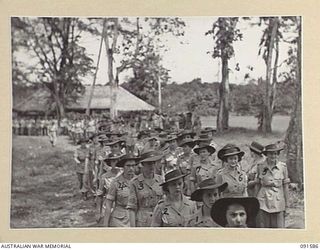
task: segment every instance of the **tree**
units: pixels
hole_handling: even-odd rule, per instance
[[[267,26],[263,33],[263,35],[260,44],[259,56],[261,52],[266,65],[266,73],[265,94],[263,107],[262,114],[262,122],[260,128],[264,133],[269,133],[273,131],[271,126],[276,93],[277,73],[277,68],[279,53],[279,35],[280,37],[279,28],[279,23],[280,21],[278,17],[268,17],[261,19],[267,22]],[[274,52],[275,56],[274,65],[272,65]]]
[[[178,18],[146,18],[142,19],[137,17],[135,18],[106,18],[106,33],[104,39],[108,61],[108,75],[111,92],[111,117],[114,118],[117,116],[116,105],[116,94],[119,83],[120,74],[126,70],[131,69],[133,72],[133,77],[123,86],[140,97],[149,99],[149,94],[155,94],[159,80],[167,82],[168,78],[168,70],[164,69],[160,64],[161,58],[158,49],[164,47],[158,36],[165,33],[171,33],[177,35],[183,34],[179,28],[185,24]],[[90,32],[96,35],[101,35],[100,29],[91,29]],[[95,19],[94,22],[101,23],[101,19]],[[153,96],[150,100],[155,100]]]
[[[93,68],[91,58],[87,56],[85,48],[78,44],[83,24],[78,18],[20,18],[16,17],[12,19],[12,25],[13,55],[20,50],[24,50],[30,58],[29,65],[33,72],[28,76],[31,82],[44,85],[50,92],[52,97],[52,101],[56,108],[58,120],[65,116],[65,107],[70,102],[74,102],[83,91],[82,78],[91,72]]]
[[[219,18],[213,25],[212,29],[207,32],[206,31],[206,35],[212,35],[215,44],[214,49],[212,53],[212,58],[220,58],[222,63],[221,66],[222,78],[221,83],[219,89],[219,106],[217,120],[217,129],[219,132],[229,129],[229,92],[230,94],[229,85],[229,70],[228,63],[229,59],[233,57],[234,53],[233,42],[242,39],[242,35],[236,27],[239,18],[233,17],[235,18]]]
[[[164,87],[167,83],[169,79],[169,70],[162,66],[162,59],[161,55],[167,50],[165,43],[164,35],[169,35],[177,37],[184,35],[184,29],[185,23],[179,18],[147,18],[142,19],[139,23],[139,19],[137,17],[137,31],[136,48],[131,59],[123,61],[123,64],[131,67],[133,71],[133,77],[128,80],[123,86],[131,92],[150,103],[155,104],[153,105],[159,104],[156,100],[156,95],[159,94],[159,87]]]
[[[287,146],[286,148],[287,156],[287,162],[289,174],[290,178],[292,182],[299,183],[302,188],[303,186],[303,165],[302,124],[302,114],[301,91],[301,17],[291,17],[287,19],[292,20],[295,25],[298,36],[294,39],[291,42],[293,46],[288,52],[289,56],[287,63],[291,68],[290,72],[286,74],[286,77],[292,79],[295,84],[295,105],[291,115],[289,126],[287,130],[285,141]]]

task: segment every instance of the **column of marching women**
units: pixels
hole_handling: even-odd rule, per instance
[[[195,131],[188,129],[180,130],[157,127],[147,128],[143,130],[133,130],[129,128],[120,130],[118,126],[107,119],[101,119],[95,122],[95,129],[91,128],[87,133],[76,139],[79,146],[76,150],[74,156],[82,199],[95,204],[95,208],[97,225],[107,227],[248,227],[281,228],[285,227],[285,216],[288,205],[288,188],[289,180],[286,165],[279,161],[279,154],[283,148],[278,143],[266,145],[253,142],[249,145],[247,167],[243,161],[246,152],[238,146],[228,143],[221,145],[216,143],[214,128],[199,128]]]

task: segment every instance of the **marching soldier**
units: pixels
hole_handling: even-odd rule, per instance
[[[127,208],[129,193],[130,180],[134,177],[134,167],[138,164],[138,159],[135,155],[127,154],[121,159],[116,163],[117,167],[122,168],[123,172],[112,181],[108,192],[106,198],[106,204],[104,222],[104,226],[109,227],[130,227],[129,212]]]
[[[226,144],[222,149],[218,151],[218,157],[223,163],[224,167],[218,171],[218,174],[222,175],[224,181],[228,183],[228,188],[224,192],[224,197],[244,197],[248,196],[247,191],[247,176],[245,172],[241,168],[239,164],[243,157],[245,153],[239,149],[240,148],[233,144]]]
[[[78,142],[80,143],[80,147],[75,151],[74,155],[74,159],[76,163],[76,173],[78,177],[79,183],[79,188],[83,198],[85,201],[87,198],[87,194],[89,190],[87,184],[84,180],[84,174],[88,171],[89,157],[89,150],[86,145],[88,141],[87,139],[83,138]]]
[[[145,152],[140,158],[141,158],[140,162],[142,165],[141,171],[142,173],[134,178],[130,183],[130,191],[128,203],[127,208],[129,209],[130,227],[150,227],[152,222],[153,210],[154,208],[162,197],[163,193],[160,186],[162,179],[160,175],[155,174],[155,166],[157,161],[160,161],[163,156],[159,152],[155,151]]]
[[[174,169],[174,170],[167,172],[165,176],[165,181],[161,185],[165,196],[163,200],[160,200],[154,210],[152,220],[151,227],[183,227],[195,212],[196,210],[196,206],[195,202],[191,201],[185,196],[183,194],[183,178],[189,174],[182,174],[179,169]]]
[[[285,228],[285,213],[288,206],[288,202],[289,194],[288,186],[290,182],[288,175],[288,171],[285,163],[279,161],[279,157],[280,151],[284,149],[275,144],[271,144],[266,146],[262,152],[266,157],[265,161],[257,165],[257,175],[256,179],[257,187],[258,192],[256,197],[259,201],[260,205],[260,209],[257,222],[258,227],[267,228]]]
[[[228,184],[222,180],[221,176],[217,175],[212,178],[204,180],[200,183],[198,188],[191,194],[191,200],[198,202],[201,202],[201,206],[198,210],[187,223],[186,227],[221,227],[211,219],[211,208],[217,200],[223,196],[223,191],[227,188]]]

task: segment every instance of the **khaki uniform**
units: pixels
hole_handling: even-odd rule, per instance
[[[136,177],[130,182],[130,193],[127,208],[131,209],[136,211],[136,227],[150,227],[152,219],[153,211],[154,208],[163,195],[162,189],[159,184],[162,183],[162,179],[160,175],[155,174],[153,179],[151,183],[147,182],[143,175],[141,174]]]
[[[214,222],[211,217],[207,218],[203,216],[203,211],[202,207],[200,207],[187,223],[186,226],[187,227],[221,227],[221,226]]]
[[[187,155],[183,154],[178,157],[177,164],[180,170],[183,174],[188,173],[190,174],[191,172],[191,168],[192,160],[194,156],[191,152],[190,155]],[[190,175],[186,175],[188,176],[184,177],[184,194],[188,196],[192,195],[191,194],[191,190]]]
[[[247,191],[247,176],[245,172],[238,166],[235,171],[229,172],[231,171],[226,168],[224,168],[218,171],[217,174],[221,174],[223,182],[227,182],[228,183],[228,187],[224,190],[223,195],[225,197],[246,197],[248,196]]]
[[[193,162],[193,165],[191,171],[190,181],[193,181],[195,184],[195,188],[201,182],[206,179],[211,178],[215,175],[218,170],[216,166],[216,164],[215,166],[209,158],[206,162],[197,161]]]
[[[191,216],[195,213],[196,209],[196,205],[194,201],[189,200],[187,197],[183,196],[182,199],[182,206],[178,209],[173,206],[167,199],[161,200],[155,208],[153,213],[153,217],[151,225],[153,227],[184,227],[186,223],[190,220]]]
[[[87,148],[79,148],[75,151],[74,156],[74,158],[78,160],[81,163],[76,163],[76,167],[75,170],[77,174],[79,180],[80,186],[80,191],[82,192],[86,192],[90,190],[90,186],[88,180],[84,178],[84,174],[88,172],[88,165],[89,153],[89,149]]]
[[[58,126],[55,124],[53,124],[49,126],[48,129],[48,134],[50,141],[51,142],[53,146],[55,146],[57,138],[57,136]]]
[[[129,213],[126,207],[127,207],[129,196],[130,189],[129,188],[129,183],[130,181],[124,178],[122,174],[121,174],[113,180],[110,186],[110,188],[107,194],[106,199],[114,202],[114,207],[111,213],[110,217],[109,226],[112,227],[130,227]]]
[[[259,227],[284,228],[284,212],[286,209],[286,205],[284,193],[284,185],[289,183],[288,173],[287,168],[285,163],[279,162],[273,167],[268,166],[266,160],[262,163],[257,165],[257,181],[261,186],[258,192],[257,197],[259,201],[260,205],[260,211],[257,222]]]

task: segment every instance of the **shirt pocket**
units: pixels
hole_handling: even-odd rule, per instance
[[[115,209],[112,213],[112,217],[119,219],[123,219],[127,217],[128,217],[128,215],[127,211],[124,211]]]
[[[165,227],[166,226],[170,227],[179,226],[179,221],[178,223],[179,219],[176,218],[174,214],[168,213],[170,214],[163,214],[161,220],[162,218],[162,221]]]

